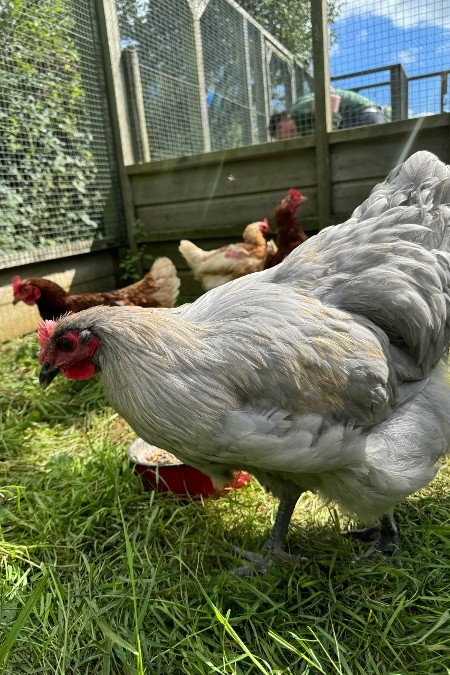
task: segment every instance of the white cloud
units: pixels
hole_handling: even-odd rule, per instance
[[[346,0],[341,8],[340,18],[346,18],[351,15],[372,15],[381,16],[390,19],[398,28],[409,28],[426,24],[440,27],[450,29],[450,0],[435,0],[431,2],[424,0],[381,0],[369,2],[366,0]]]
[[[414,47],[399,51],[397,55],[397,62],[405,66],[406,65],[413,64],[417,62],[420,51],[419,47]]]
[[[356,37],[356,42],[360,43],[365,42],[367,41],[368,37],[369,34],[367,29],[363,29],[359,31]]]

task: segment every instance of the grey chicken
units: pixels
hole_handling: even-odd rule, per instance
[[[285,537],[294,507],[301,493],[311,489],[366,522],[381,518],[371,550],[394,551],[399,541],[392,513],[396,504],[432,481],[450,444],[450,392],[440,360],[446,356],[449,341],[450,237],[450,169],[428,152],[418,152],[391,172],[344,224],[329,227],[300,246],[276,267],[238,279],[207,293],[191,304],[174,310],[155,310],[132,307],[96,307],[54,322],[42,322],[39,329],[42,386],[46,386],[60,370],[69,378],[84,379],[100,371],[109,402],[143,440],[164,448],[210,475],[219,488],[229,480],[231,470],[247,470],[281,501],[267,547],[268,553],[283,555]],[[245,554],[264,570],[270,557]],[[355,533],[363,538],[374,531]]]

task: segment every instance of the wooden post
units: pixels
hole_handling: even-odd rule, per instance
[[[448,93],[448,78],[450,71],[442,71],[440,77],[441,81],[440,92],[440,108],[439,112],[444,114],[444,107],[445,97]]]
[[[150,154],[145,114],[142,85],[140,73],[139,60],[137,49],[128,47],[122,50],[122,62],[124,71],[130,124],[131,138],[133,147],[134,163],[150,162]]]
[[[132,150],[127,111],[121,61],[120,35],[115,0],[95,0],[98,26],[102,51],[103,63],[115,150],[128,242],[131,252],[137,254],[137,248],[134,235],[135,214],[131,188],[125,168],[126,164],[132,163]]]
[[[270,103],[269,80],[269,69],[270,51],[266,47],[264,35],[261,31],[260,37],[261,43],[262,72],[263,80],[264,102],[265,108],[266,136],[268,141],[272,140],[269,132],[270,112]]]
[[[189,0],[190,7],[193,15],[194,41],[196,57],[198,81],[199,85],[200,106],[204,146],[204,151],[207,152],[211,151],[211,142],[208,113],[206,97],[206,82],[205,78],[203,54],[201,30],[200,20],[209,0]]]
[[[408,78],[401,64],[396,64],[390,67],[390,89],[391,99],[392,121],[396,121],[404,119],[408,119]]]
[[[312,0],[311,7],[312,38],[314,73],[315,111],[315,133],[316,155],[317,189],[319,228],[325,227],[331,223],[331,175],[328,138],[328,134],[332,128],[332,123],[330,101],[330,84],[328,50],[328,28],[327,5],[326,0]]]
[[[253,101],[251,78],[251,72],[250,55],[248,31],[248,23],[244,16],[243,20],[244,42],[244,50],[246,70],[247,90],[248,105],[250,125],[251,135],[251,140],[254,145],[258,142],[258,135],[256,113]]]
[[[290,72],[291,92],[291,107],[296,101],[298,97],[297,90],[297,78],[295,66],[295,61],[292,61],[289,65]]]

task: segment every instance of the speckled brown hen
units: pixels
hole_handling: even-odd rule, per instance
[[[17,275],[12,280],[14,299],[14,304],[22,301],[28,305],[37,304],[42,319],[53,319],[69,312],[78,312],[93,306],[103,305],[114,306],[130,305],[156,308],[161,307],[168,308],[173,307],[178,296],[180,283],[175,267],[169,258],[163,257],[156,260],[147,274],[139,281],[126,287],[116,290],[104,292],[90,292],[78,294],[70,294],[57,284],[49,279],[38,277],[33,277],[23,280]]]

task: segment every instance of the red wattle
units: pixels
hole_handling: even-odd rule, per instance
[[[93,376],[96,371],[94,363],[91,361],[85,361],[80,363],[73,367],[65,367],[61,369],[65,376],[69,379],[78,380],[82,380],[87,379]]]

